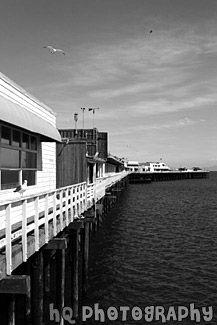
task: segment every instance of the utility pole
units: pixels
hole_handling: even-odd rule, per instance
[[[74,114],[75,128],[75,132],[77,135],[77,125],[78,117],[78,113],[76,113]]]
[[[99,109],[99,107],[97,108],[88,108],[88,111],[92,111],[93,115],[93,129],[94,129],[95,115],[95,110],[98,109]]]
[[[83,111],[83,131],[84,129],[84,112],[86,108],[83,107],[83,108],[80,109]]]

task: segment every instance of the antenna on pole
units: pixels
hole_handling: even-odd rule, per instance
[[[83,131],[84,129],[84,114],[85,108],[84,107],[80,109],[83,111]]]
[[[93,115],[93,127],[94,129],[95,115],[95,110],[98,109],[99,109],[99,107],[97,108],[88,108],[89,111],[92,111]]]
[[[75,133],[77,134],[77,125],[78,117],[78,113],[74,113],[75,129]]]

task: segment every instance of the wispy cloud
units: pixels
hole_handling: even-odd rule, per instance
[[[58,77],[47,85],[47,89],[55,100],[56,108],[59,96],[60,107],[65,107],[80,106],[79,103],[89,103],[89,105],[101,105],[105,108],[100,114],[99,119],[121,117],[125,114],[125,118],[130,117],[139,117],[148,115],[165,114],[187,110],[206,109],[217,103],[217,96],[215,90],[217,79],[214,75],[210,78],[206,71],[201,70],[206,59],[206,51],[215,51],[217,47],[217,37],[213,35],[199,34],[185,26],[176,29],[158,32],[157,34],[128,39],[108,44],[86,44],[78,48],[72,48],[66,59],[66,63],[57,66],[53,65],[52,69],[58,73]],[[70,94],[72,101],[64,99]]]
[[[115,132],[114,131],[112,136],[131,134],[132,134],[136,132],[137,134],[142,131],[147,131],[162,130],[160,131],[167,130],[172,130],[174,129],[187,127],[198,124],[204,122],[204,120],[193,120],[187,117],[184,117],[186,118],[176,120],[172,120],[168,121],[165,123],[148,124],[143,124],[133,125],[129,127],[126,129]]]
[[[50,69],[59,73],[60,78],[64,76],[65,80],[59,83],[60,86],[89,86],[98,85],[100,86],[108,84],[108,81],[117,81],[127,77],[135,77],[143,75],[144,78],[151,73],[164,70],[168,67],[178,68],[184,64],[188,66],[193,64],[198,55],[211,51],[216,50],[217,46],[217,36],[208,37],[206,34],[200,36],[183,25],[183,29],[180,28],[169,31],[162,31],[149,36],[140,35],[136,38],[120,40],[109,44],[105,43],[98,44],[88,43],[78,47],[72,47],[68,51],[65,63],[61,62],[57,66],[56,62],[50,65]],[[58,84],[53,82],[52,85]]]
[[[182,100],[178,101],[166,99],[158,99],[154,101],[149,101],[139,102],[134,105],[131,105],[126,108],[125,109],[127,114],[133,116],[141,116],[168,113],[176,112],[184,110],[195,109],[207,108],[208,105],[212,105],[217,103],[217,95],[200,97],[198,94],[198,97],[189,98],[188,100]]]

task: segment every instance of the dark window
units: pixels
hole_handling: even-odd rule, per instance
[[[2,146],[1,151],[1,167],[4,168],[19,168],[20,166],[20,158],[19,160],[20,154],[20,152],[21,151],[8,148],[3,148]]]
[[[15,130],[13,130],[13,135],[12,146],[19,147],[20,147],[21,141],[21,133],[19,131]]]
[[[36,171],[34,170],[23,170],[22,173],[22,181],[27,180],[28,182],[28,186],[33,185],[35,185],[36,181]]]
[[[26,149],[29,149],[29,135],[25,133],[23,133],[23,136],[22,147]]]
[[[17,186],[19,182],[19,171],[17,170],[2,170],[1,173],[1,188],[2,190],[7,189],[13,188],[17,187]]]
[[[37,166],[37,154],[35,153],[23,151],[22,154],[22,168],[36,168]]]
[[[37,150],[37,138],[33,136],[31,136],[31,138],[30,149],[35,150]]]
[[[36,185],[36,172],[39,167],[40,169],[40,157],[41,159],[40,145],[38,145],[38,137],[30,133],[24,132],[15,128],[8,127],[7,125],[0,125],[0,177],[1,181],[0,186],[0,190],[15,188],[18,184],[20,179],[27,180],[29,185]]]
[[[11,143],[11,129],[7,127],[3,126],[2,125],[1,139],[1,143],[3,144],[10,145]]]

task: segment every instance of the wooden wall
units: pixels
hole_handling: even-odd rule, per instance
[[[108,133],[106,132],[98,132],[98,145],[99,157],[105,159],[107,159],[108,151]]]
[[[48,107],[42,103],[1,73],[0,74],[0,95],[14,102],[32,113],[33,113],[51,124],[55,127],[56,125],[56,116],[54,112]],[[28,194],[34,193],[38,193],[43,191],[55,189],[56,187],[56,142],[41,142],[41,164],[40,168],[37,172],[37,184],[33,186],[28,186]],[[14,198],[15,194],[10,190],[2,190],[0,194],[0,201]]]
[[[78,141],[74,142],[70,140],[68,144],[61,143],[63,144],[58,144],[56,149],[57,153],[56,164],[57,168],[56,169],[56,182],[57,188],[86,181],[87,181],[87,173],[86,150],[86,142],[82,141]]]
[[[78,130],[72,129],[60,129],[59,131],[61,135],[62,138],[67,138],[73,140],[79,141],[80,140],[86,141],[87,147],[87,151],[89,156],[94,156],[97,151],[99,152],[99,156],[98,157],[105,159],[107,158],[108,146],[108,133],[106,132],[100,132],[95,128],[93,129],[76,129]]]

